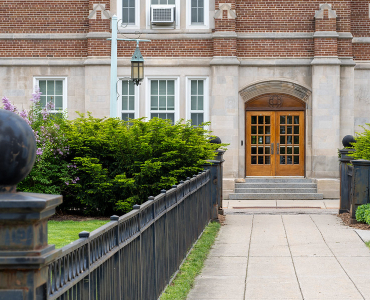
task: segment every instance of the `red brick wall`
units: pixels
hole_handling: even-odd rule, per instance
[[[335,38],[316,38],[314,39],[315,49],[315,56],[337,56],[338,54],[338,48],[337,39]]]
[[[290,32],[311,32],[315,31],[315,24],[314,20],[315,12],[319,10],[319,5],[325,3],[325,1],[317,0],[266,0],[257,0],[251,1],[237,0],[236,6],[237,12],[237,31],[240,32]],[[339,17],[337,27],[337,31],[343,32],[350,31],[350,0],[344,0],[340,1],[329,1],[328,3],[332,4],[332,9],[336,11]]]
[[[314,57],[314,44],[312,39],[256,39],[254,40],[246,39],[244,40],[238,40],[237,44],[238,46],[237,53],[239,57]]]
[[[338,56],[343,57],[351,57],[353,56],[352,47],[352,40],[350,39],[338,39]]]
[[[358,0],[352,0],[351,9],[351,20],[352,32],[353,36],[358,37],[369,37],[370,35],[370,29],[369,6],[370,1]]]
[[[321,19],[316,19],[315,22],[315,30],[318,31],[336,31],[336,19],[325,19],[319,20]]]
[[[237,54],[237,43],[236,39],[215,39],[213,45],[213,55],[216,56],[236,56]]]
[[[87,40],[2,40],[0,50],[0,57],[87,57]]]
[[[89,32],[110,32],[110,24],[111,20],[109,19],[102,19],[102,11],[98,10],[97,12],[96,10],[96,18],[94,19],[90,19],[89,22]],[[89,10],[93,10],[93,5],[96,4],[105,4],[105,10],[110,10],[110,1],[108,0],[89,0],[88,3]]]
[[[88,32],[88,19],[89,11],[88,6],[89,0],[39,0],[33,0],[29,1],[23,0],[0,0],[0,33],[84,33]]]
[[[353,49],[354,59],[357,60],[370,60],[370,44],[353,44]]]

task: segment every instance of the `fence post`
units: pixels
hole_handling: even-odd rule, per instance
[[[210,170],[211,174],[210,173],[211,183],[211,202],[212,206],[211,213],[211,219],[218,219],[218,213],[223,214],[222,203],[222,193],[223,171],[223,161],[224,163],[223,154],[226,152],[223,150],[215,150],[215,156],[213,160],[208,160],[204,167],[205,170]],[[218,137],[219,143],[221,142]]]
[[[351,203],[350,196],[350,185],[348,173],[348,165],[353,158],[353,157],[347,155],[354,152],[354,149],[341,149],[343,150],[339,150],[341,157],[339,160],[340,162],[340,201],[339,214],[345,213],[350,211],[350,201]]]
[[[16,185],[26,177],[32,169],[35,159],[36,143],[33,131],[23,119],[11,111],[0,110],[0,233],[0,299],[23,300],[43,300],[47,298],[47,288],[48,271],[47,263],[51,261],[59,254],[60,250],[55,250],[55,245],[48,245],[47,228],[47,218],[55,214],[55,207],[62,203],[62,196],[16,192]]]
[[[370,194],[369,190],[370,184],[370,160],[352,160],[353,167],[352,188],[352,198],[351,205],[350,209],[351,223],[355,223],[356,219],[355,214],[358,206],[365,204],[370,203]]]

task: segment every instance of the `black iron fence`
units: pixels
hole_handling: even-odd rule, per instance
[[[365,204],[370,203],[370,161],[366,160],[354,160],[353,157],[349,156],[353,149],[344,149],[339,151],[341,155],[340,162],[340,203],[339,214],[347,212],[350,213],[351,223],[355,223],[356,219],[355,215],[358,206]]]
[[[80,233],[80,239],[61,249],[61,254],[48,265],[47,299],[90,300],[131,299],[157,299],[170,281],[171,277],[178,269],[188,251],[199,236],[211,218],[212,203],[211,192],[211,171],[207,170],[192,178],[187,180],[155,197],[150,197],[148,201],[140,206],[135,206],[134,210],[120,217],[112,216],[110,222],[91,233],[85,232]]]

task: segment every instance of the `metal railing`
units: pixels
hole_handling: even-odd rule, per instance
[[[110,222],[90,233],[86,232],[80,233],[80,239],[62,248],[59,256],[48,264],[48,274],[47,299],[90,300],[131,299],[157,299],[170,281],[172,275],[176,272],[187,253],[204,229],[210,220],[212,207],[210,170],[206,170],[167,191],[163,191],[157,197],[149,197],[149,200],[140,206],[134,206],[134,210],[120,217],[112,216]]]

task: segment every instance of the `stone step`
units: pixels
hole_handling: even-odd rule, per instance
[[[323,194],[313,193],[286,193],[288,194],[283,193],[279,194],[279,193],[233,193],[229,195],[229,199],[232,200],[322,200],[323,198]]]
[[[313,183],[313,180],[311,179],[306,178],[302,177],[246,177],[245,180],[246,183]]]
[[[274,193],[281,194],[300,193],[317,193],[317,189],[316,187],[312,188],[293,188],[287,187],[289,188],[237,188],[235,189],[235,193],[245,193],[249,194],[254,193],[258,194],[261,193]]]
[[[236,189],[241,188],[316,188],[318,184],[314,183],[259,183],[255,182],[257,183],[236,183],[235,185]]]

